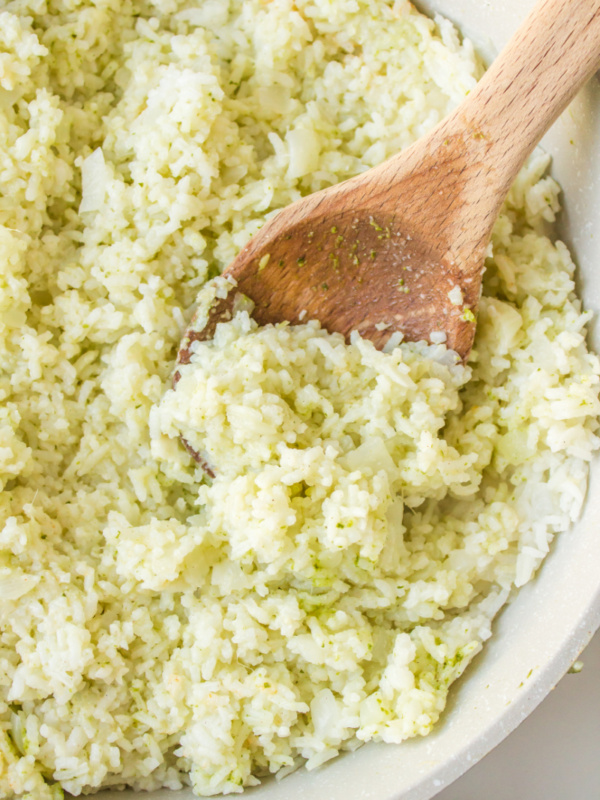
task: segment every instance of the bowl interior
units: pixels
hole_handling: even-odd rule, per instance
[[[425,739],[413,740],[399,746],[373,744],[337,759],[309,774],[301,770],[279,783],[273,780],[245,793],[254,800],[306,800],[320,798],[335,800],[428,800],[479,760],[523,720],[553,687],[587,643],[600,623],[600,544],[595,521],[600,513],[600,464],[594,463],[584,516],[572,531],[561,535],[535,581],[522,589],[515,601],[496,619],[493,638],[451,693],[448,709],[435,731]],[[600,151],[600,82],[596,75],[543,140],[543,147],[553,155],[552,173],[563,187],[563,212],[558,233],[572,249],[579,267],[579,287],[586,307],[597,314],[600,309],[600,234],[594,235],[600,216],[600,160],[592,156]],[[486,59],[492,59],[534,4],[532,0],[425,0],[416,5],[430,14],[441,13],[453,20],[474,41]],[[153,794],[104,792],[96,797],[103,800],[146,798],[157,800],[191,800],[192,793],[160,791]],[[592,324],[591,341],[596,350],[600,349],[600,326]]]

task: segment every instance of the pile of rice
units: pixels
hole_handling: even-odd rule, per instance
[[[573,264],[566,247],[543,234],[559,207],[545,157],[535,156],[518,178],[494,230],[473,356],[464,368],[439,345],[403,345],[383,354],[358,337],[349,345],[313,324],[258,329],[244,310],[218,329],[214,342],[200,345],[174,393],[169,385],[178,344],[199,289],[222,270],[268,215],[302,195],[358,173],[416,140],[466,95],[482,71],[472,50],[443,19],[434,24],[402,0],[130,0],[7,0],[0,11],[0,481],[0,796],[48,800],[105,786],[182,787],[208,795],[239,791],[267,774],[315,766],[367,740],[395,742],[428,732],[443,710],[449,686],[490,635],[491,619],[513,590],[531,578],[555,536],[580,514],[597,425],[599,363],[585,348],[585,315],[574,293]],[[181,433],[209,457],[217,476],[210,482],[179,442]]]

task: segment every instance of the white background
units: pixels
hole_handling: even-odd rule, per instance
[[[600,800],[600,631],[580,657],[585,667],[579,674],[567,674],[536,710],[503,742],[484,759],[456,782],[436,796],[435,800]]]

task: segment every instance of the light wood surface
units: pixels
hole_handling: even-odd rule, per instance
[[[600,0],[541,0],[475,89],[453,113],[416,144],[377,167],[340,184],[307,197],[282,210],[255,235],[225,272],[237,280],[238,290],[255,301],[254,318],[261,324],[318,319],[326,329],[347,335],[355,329],[381,347],[393,331],[401,330],[407,340],[430,340],[431,332],[444,332],[448,346],[466,360],[472,347],[485,253],[495,219],[516,174],[540,138],[598,66],[600,59]],[[232,298],[214,308],[208,327],[200,328],[193,320],[183,340],[177,363],[188,363],[192,341],[211,337],[216,323],[230,314]]]

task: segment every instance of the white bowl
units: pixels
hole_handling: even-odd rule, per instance
[[[337,759],[311,773],[300,770],[279,783],[273,780],[245,794],[255,800],[428,800],[467,770],[503,739],[540,703],[577,657],[600,624],[600,540],[596,521],[600,513],[600,464],[594,464],[584,516],[573,530],[560,536],[534,582],[522,589],[514,602],[496,620],[493,637],[451,692],[449,705],[439,725],[430,736],[398,745],[372,744]],[[579,285],[586,307],[597,313],[600,309],[600,157],[600,82],[597,75],[566,111],[541,144],[553,157],[553,174],[564,189],[560,234],[574,252],[579,268]],[[440,12],[457,23],[463,32],[471,37],[488,61],[498,52],[534,4],[534,0],[424,0],[416,5],[430,13]],[[152,794],[103,792],[97,800],[192,800],[190,790],[178,792],[161,791]],[[600,327],[592,327],[592,346],[600,350]]]

